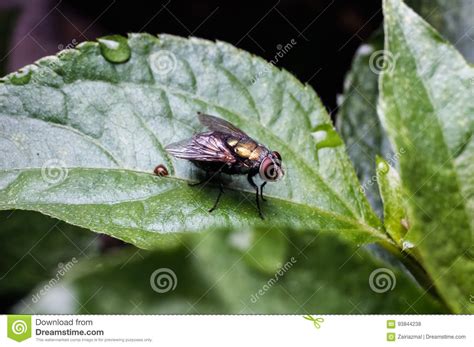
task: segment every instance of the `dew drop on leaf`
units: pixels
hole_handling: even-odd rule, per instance
[[[131,50],[125,37],[118,35],[113,35],[109,36],[105,36],[98,39],[99,44],[101,52],[105,59],[113,63],[122,63],[126,61],[130,58],[131,54]]]
[[[408,241],[403,241],[402,248],[402,250],[406,250],[409,249],[414,248],[414,244]]]
[[[381,160],[377,165],[377,169],[381,174],[385,174],[389,171],[389,167],[387,163],[385,161]]]

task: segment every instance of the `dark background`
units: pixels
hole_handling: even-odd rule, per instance
[[[336,95],[342,91],[343,79],[350,66],[355,50],[382,22],[381,0],[350,1],[346,0],[217,1],[209,0],[131,1],[111,0],[100,1],[44,0],[0,0],[0,46],[2,74],[13,71],[45,55],[53,54],[66,47],[72,47],[78,43],[111,33],[125,34],[131,32],[168,33],[183,36],[195,36],[212,40],[222,40],[269,60],[273,60],[280,47],[295,39],[296,45],[276,64],[295,74],[297,78],[312,85],[322,99],[328,110],[334,113],[336,109]]]

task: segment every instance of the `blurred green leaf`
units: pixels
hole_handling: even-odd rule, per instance
[[[40,214],[26,211],[0,211],[0,243],[1,247],[0,278],[0,294],[1,310],[3,311],[23,297],[42,281],[48,281],[56,276],[63,266],[74,258],[78,260],[84,257],[96,255],[98,247],[97,236],[85,230],[67,224]],[[24,298],[26,303],[32,304],[31,297]]]
[[[56,300],[62,300],[68,309],[65,313],[99,313],[103,314],[122,313],[166,313],[199,314],[212,313],[248,313],[299,313],[439,313],[445,311],[431,297],[423,292],[411,279],[397,270],[388,268],[372,258],[364,249],[342,241],[327,233],[297,235],[288,233],[289,245],[280,269],[271,274],[257,270],[245,261],[245,253],[258,245],[248,240],[246,247],[239,235],[244,231],[205,233],[195,241],[187,241],[186,246],[161,252],[137,251],[120,252],[109,256],[82,262],[63,281],[60,291],[54,293]],[[54,313],[62,309],[47,298],[32,308],[35,313]],[[261,238],[272,237],[273,231],[267,231]],[[385,274],[386,283],[379,277],[380,271]],[[30,312],[26,308],[18,307],[19,311]],[[372,273],[377,274],[370,280]]]
[[[341,141],[332,129],[329,116],[311,88],[300,83],[291,75],[260,59],[226,44],[163,35],[158,37],[142,34],[132,34],[127,41],[112,42],[113,36],[107,38],[107,49],[102,51],[97,43],[85,42],[73,50],[65,50],[56,57],[47,57],[5,78],[0,86],[0,138],[3,155],[0,165],[0,209],[24,209],[38,211],[76,225],[108,234],[143,248],[154,248],[173,239],[170,235],[177,232],[270,227],[280,230],[295,229],[306,231],[329,230],[360,242],[385,239],[378,220],[362,193]],[[282,154],[287,173],[283,182],[267,185],[268,201],[263,208],[267,219],[261,222],[254,205],[254,193],[244,178],[234,179],[217,210],[210,214],[206,211],[213,204],[217,191],[208,186],[203,189],[187,186],[188,182],[196,179],[196,172],[188,161],[171,159],[164,150],[164,145],[187,138],[200,129],[196,115],[197,111],[213,114],[229,120],[266,145]],[[157,164],[166,164],[170,177],[157,177],[152,174]],[[124,54],[132,54],[126,62],[119,64],[108,61],[111,49],[121,50],[112,60],[124,61]]]
[[[233,238],[232,242],[236,247],[241,249],[244,253],[243,258],[248,264],[258,270],[268,274],[272,274],[282,267],[285,260],[288,249],[288,240],[284,233],[276,230],[272,232],[268,232],[268,229],[259,229],[252,233],[245,231],[232,234]]]
[[[474,47],[473,43],[474,37],[474,28],[473,24],[474,12],[474,6],[472,0],[436,0],[432,1],[418,0],[410,0],[405,2],[418,13],[429,23],[435,28],[461,52],[468,62],[474,63]]]
[[[439,293],[454,312],[474,312],[469,300],[474,288],[474,259],[472,250],[474,217],[474,182],[472,173],[474,169],[474,103],[473,92],[474,70],[452,45],[443,40],[435,30],[414,12],[399,0],[384,0],[385,23],[385,54],[395,58],[391,68],[383,71],[380,80],[379,112],[385,128],[396,150],[404,149],[405,153],[399,157],[400,175],[403,186],[408,195],[410,231],[404,237],[418,248],[424,266],[432,278]]]
[[[378,118],[376,109],[378,94],[378,76],[381,66],[380,59],[383,59],[383,33],[379,30],[367,43],[360,46],[354,57],[351,69],[345,80],[343,94],[339,100],[340,108],[337,117],[337,127],[345,141],[349,155],[355,167],[364,192],[378,215],[382,216],[382,205],[377,187],[375,167],[375,156],[379,155],[386,158],[394,157],[388,140]]]

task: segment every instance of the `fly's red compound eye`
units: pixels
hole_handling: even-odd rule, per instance
[[[262,179],[266,181],[274,181],[279,179],[281,175],[280,172],[281,172],[279,167],[275,164],[274,160],[270,157],[266,157],[262,162],[259,169],[259,174]]]
[[[276,151],[273,151],[272,153],[277,159],[281,161],[282,159],[280,153]]]

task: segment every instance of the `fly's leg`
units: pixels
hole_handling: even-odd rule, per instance
[[[247,179],[250,184],[256,191],[256,202],[258,211],[261,218],[262,219],[264,219],[260,205],[259,196],[259,189],[258,187],[253,180],[252,176],[249,174],[247,177]]]
[[[189,186],[199,186],[204,184],[204,185],[212,181],[217,178],[220,178],[220,171],[216,172],[208,172],[206,173],[206,177],[201,181],[194,183],[188,183]],[[216,209],[222,195],[224,191],[222,181],[221,183],[219,179],[219,193],[215,202],[211,209],[209,209],[209,213],[215,210]]]
[[[263,188],[267,183],[266,181],[262,183],[260,187],[260,196],[262,201],[268,201],[264,198],[263,193]]]
[[[219,193],[215,202],[212,208],[208,210],[210,211],[208,212],[211,212],[215,210],[219,202],[224,190],[223,188],[223,184],[221,183],[219,183]]]

